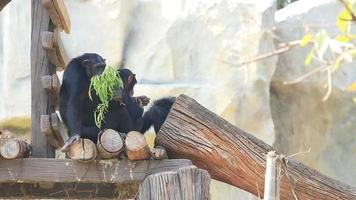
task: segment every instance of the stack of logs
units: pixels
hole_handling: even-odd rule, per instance
[[[100,132],[98,136],[97,144],[94,144],[91,140],[87,139],[80,139],[72,144],[68,153],[68,155],[71,159],[81,161],[90,161],[96,159],[110,159],[122,157],[126,157],[130,160],[146,160],[151,158],[157,159],[161,159],[166,158],[165,150],[159,147],[150,150],[147,141],[142,133],[134,131],[129,132],[126,136],[123,134],[111,129],[107,129]],[[122,151],[125,149],[127,151]]]
[[[111,129],[104,129],[98,135],[98,139],[97,144],[88,139],[80,139],[72,144],[67,154],[70,159],[81,161],[91,161],[97,159],[102,159],[127,158],[132,161],[139,160],[146,160],[151,158],[156,159],[160,159],[167,158],[165,150],[161,147],[154,148],[150,150],[148,143],[144,135],[140,132],[132,131],[126,135]],[[23,140],[9,136],[7,137],[0,138],[0,158],[5,159],[10,159],[25,158],[30,156],[31,146],[30,144]]]

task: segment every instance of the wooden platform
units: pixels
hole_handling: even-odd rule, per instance
[[[131,195],[138,191],[138,183],[143,181],[148,175],[170,172],[176,172],[181,169],[192,167],[191,161],[183,159],[168,160],[149,160],[133,162],[126,160],[103,160],[93,161],[89,163],[81,163],[66,159],[28,158],[24,159],[6,160],[0,160],[0,198],[21,198],[25,199],[34,198],[80,198],[84,199],[93,198],[117,198],[131,191]]]

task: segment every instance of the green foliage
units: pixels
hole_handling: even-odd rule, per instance
[[[101,103],[97,106],[97,108],[94,113],[95,122],[97,127],[100,128],[103,121],[104,121],[105,117],[109,104],[109,102],[119,88],[123,88],[123,83],[120,77],[118,70],[112,67],[107,67],[103,73],[101,75],[92,77],[91,80],[89,88],[89,96],[92,101],[91,91],[92,93],[93,89],[99,98]]]

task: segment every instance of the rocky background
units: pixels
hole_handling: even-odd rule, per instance
[[[356,80],[356,72],[355,63],[347,64],[333,75],[333,90],[329,99],[323,103],[326,75],[321,73],[294,85],[286,85],[282,82],[293,80],[318,66],[304,67],[304,60],[310,48],[297,48],[279,55],[245,65],[240,64],[262,54],[274,51],[277,43],[269,32],[274,29],[280,40],[285,42],[301,39],[307,30],[325,29],[330,33],[337,33],[336,18],[342,7],[338,0],[299,0],[277,11],[275,0],[256,1],[236,0],[171,0],[65,0],[72,23],[71,33],[61,35],[69,57],[74,57],[86,52],[96,52],[105,57],[110,65],[131,68],[137,75],[139,83],[136,88],[136,94],[145,94],[153,99],[184,93],[194,98],[202,104],[227,120],[270,144],[286,155],[309,151],[294,158],[328,175],[356,187],[356,106],[353,102],[351,94],[345,92],[345,88]],[[30,114],[30,32],[31,20],[30,1],[14,0],[0,13],[0,95],[0,119]],[[211,189],[212,199],[254,199],[249,194],[226,184],[214,181]]]

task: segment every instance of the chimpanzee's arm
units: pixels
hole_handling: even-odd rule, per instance
[[[72,136],[77,134],[81,136],[82,128],[82,113],[83,93],[86,91],[84,86],[78,82],[76,84],[75,80],[70,80],[73,81],[70,85],[68,83],[67,85],[68,103],[67,101],[66,109],[67,109],[65,113],[66,114],[65,119],[66,117],[67,124],[69,131],[69,135]]]
[[[123,92],[123,98],[127,109],[131,117],[134,121],[139,118],[141,118],[144,110],[142,107],[136,104],[127,92]]]

